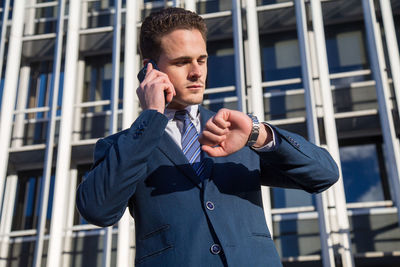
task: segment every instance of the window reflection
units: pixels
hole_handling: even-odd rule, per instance
[[[264,35],[260,37],[262,58],[262,69],[263,81],[271,81],[278,80],[301,77],[301,66],[298,41],[294,32],[286,36],[286,38],[281,35],[277,36],[273,35]]]
[[[295,257],[309,255],[317,255],[321,253],[321,248],[320,243],[319,232],[318,219],[312,219],[300,220],[280,220],[274,221],[274,241],[276,245],[277,250],[281,257]],[[303,266],[316,266],[307,264]]]
[[[221,45],[216,45],[209,49],[208,66],[207,87],[210,88],[228,86],[235,85],[235,72],[234,51],[233,46],[231,42],[225,42]]]
[[[200,14],[210,13],[224,11],[233,9],[232,8],[232,2],[230,1],[216,0],[199,0],[197,3],[197,12]]]
[[[33,108],[50,107],[52,99],[51,83],[52,75],[52,61],[43,61],[41,62],[35,62],[30,65],[31,70],[29,79],[28,94],[25,107],[28,108]],[[46,139],[48,119],[50,110],[45,112],[32,112],[26,113],[25,117],[27,120],[25,124],[24,145],[27,145],[44,143]],[[61,70],[58,96],[57,105],[61,106],[62,101],[63,81],[63,70]],[[57,115],[60,115],[61,110],[57,110]]]
[[[275,208],[285,208],[305,206],[310,206],[314,205],[314,199],[313,195],[301,190],[294,189],[276,188],[272,188],[272,207]]]
[[[385,182],[382,183],[381,175],[382,169],[379,161],[383,160],[382,152],[380,148],[380,144],[365,144],[361,145],[347,146],[340,148],[340,154],[343,178],[344,186],[345,187],[346,201],[350,203],[354,202],[358,202],[381,201],[389,198],[389,195],[385,192],[388,188],[384,188]]]
[[[358,70],[366,69],[369,67],[366,52],[364,31],[362,29],[362,25],[356,25],[350,28],[334,27],[328,27],[326,30],[326,43],[329,69],[330,73],[334,73]]]
[[[38,220],[40,203],[40,195],[42,191],[43,182],[42,175],[42,169],[37,171],[21,172],[18,175],[17,192],[16,192],[12,224],[12,230],[24,230],[37,228],[38,224]],[[53,199],[54,183],[54,175],[51,177],[49,194],[48,207],[46,215],[46,229],[49,230]]]

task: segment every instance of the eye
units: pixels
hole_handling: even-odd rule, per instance
[[[186,65],[188,62],[186,61],[178,61],[173,64],[177,66],[178,66],[178,67]]]

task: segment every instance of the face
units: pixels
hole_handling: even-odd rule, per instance
[[[206,44],[201,34],[198,30],[193,30],[177,29],[161,38],[161,54],[157,63],[159,70],[167,74],[176,91],[176,95],[168,107],[175,109],[182,109],[190,105],[199,104],[202,102],[205,88],[205,82],[207,74],[207,57]]]

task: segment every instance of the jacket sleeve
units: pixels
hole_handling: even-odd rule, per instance
[[[327,151],[323,148],[317,146],[309,142],[299,135],[274,127],[273,127],[278,136],[280,144],[275,150],[268,152],[259,152],[261,168],[261,180],[262,184],[275,187],[302,189],[310,193],[318,193],[324,191],[336,182],[339,177],[339,171],[336,163]]]
[[[115,224],[122,216],[128,204],[129,200],[135,192],[138,181],[144,180],[147,176],[147,163],[152,152],[157,146],[160,139],[164,132],[168,119],[162,114],[154,110],[146,110],[140,115],[129,129],[125,131],[100,140],[96,143],[94,155],[94,163],[92,168],[78,188],[77,191],[76,201],[77,207],[81,215],[90,223],[103,227]]]

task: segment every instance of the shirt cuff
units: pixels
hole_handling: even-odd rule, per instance
[[[259,147],[257,148],[253,147],[251,148],[258,152],[269,152],[274,150],[278,148],[280,143],[280,139],[275,137],[277,136],[275,131],[269,124],[265,122],[260,122],[269,128],[271,130],[272,134],[272,140],[264,146],[263,147]]]

